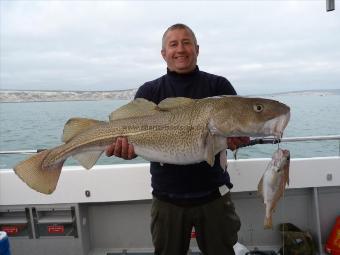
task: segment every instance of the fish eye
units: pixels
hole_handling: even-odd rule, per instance
[[[259,104],[255,104],[253,107],[254,111],[257,112],[262,112],[264,108],[263,105]]]

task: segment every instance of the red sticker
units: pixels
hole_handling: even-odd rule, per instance
[[[59,233],[64,233],[64,226],[62,225],[51,225],[53,226],[48,226],[48,233],[54,234],[57,233],[61,234]]]
[[[19,232],[19,228],[16,226],[3,226],[2,225],[1,230],[5,232],[9,235],[14,235],[18,233]]]

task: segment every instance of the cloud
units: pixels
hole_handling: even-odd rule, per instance
[[[253,91],[282,91],[298,87],[299,89],[311,88],[340,87],[340,34],[335,32],[340,26],[339,16],[336,12],[326,13],[324,1],[208,1],[163,1],[159,2],[153,1],[14,1],[1,3],[1,71],[0,76],[2,89],[64,89],[87,90],[111,90],[137,87],[146,81],[156,78],[165,73],[165,65],[160,55],[161,36],[166,28],[174,23],[181,22],[188,24],[196,33],[200,46],[199,66],[203,70],[226,76],[241,93],[253,93]]]

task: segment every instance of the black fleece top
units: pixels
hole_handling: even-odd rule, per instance
[[[220,167],[219,160],[219,156],[217,154],[213,168],[204,161],[198,164],[184,165],[163,164],[163,167],[157,162],[151,162],[150,171],[152,176],[151,183],[154,195],[161,194],[169,195],[175,197],[194,197],[216,189],[220,186],[226,184],[229,188],[233,188],[230,179],[229,174]],[[201,71],[197,67],[193,72],[186,74],[180,74],[167,70],[166,74],[155,80],[147,82],[140,87],[136,93],[135,98],[144,98],[157,104],[164,99],[170,97],[187,97],[197,99],[221,95],[236,95],[234,88],[226,78]]]

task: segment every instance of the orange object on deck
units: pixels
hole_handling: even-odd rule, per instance
[[[325,247],[325,251],[330,254],[333,255],[340,255],[340,216],[338,216],[336,220],[336,222],[329,236]]]

